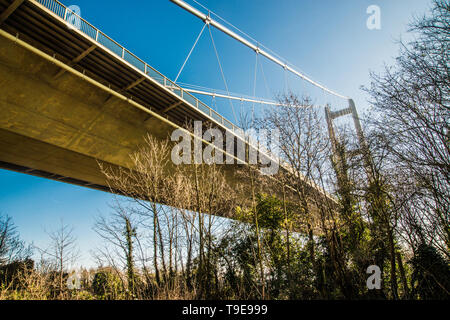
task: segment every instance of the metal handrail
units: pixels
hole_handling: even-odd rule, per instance
[[[168,86],[172,87],[171,91],[176,94],[194,108],[209,117],[213,114],[217,114],[220,120],[213,118],[217,122],[222,125],[226,124],[231,124],[232,128],[226,127],[231,130],[236,134],[239,132],[240,128],[224,117],[216,112],[202,101],[191,94],[165,76],[157,70],[132,53],[124,47],[91,24],[57,0],[31,0],[37,2],[60,17],[68,23],[69,13],[71,17],[74,16],[81,22],[79,30],[94,41],[104,46],[119,58],[129,63],[140,70],[153,79],[166,87]],[[87,29],[83,27],[83,23],[94,32],[91,34],[85,30]],[[186,100],[186,96],[192,99],[196,103],[192,103]],[[201,105],[207,108],[208,112],[206,112],[199,107]],[[126,59],[128,54],[133,59]],[[107,40],[102,43],[102,37]],[[137,64],[136,62],[142,63],[142,65]],[[111,43],[103,43],[108,41]],[[149,75],[152,73],[157,75]],[[112,45],[117,47],[112,47]]]

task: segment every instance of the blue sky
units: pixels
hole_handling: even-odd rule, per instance
[[[353,98],[361,113],[368,108],[365,94],[360,90],[360,86],[369,84],[369,71],[381,71],[384,63],[391,63],[398,52],[398,45],[395,41],[406,36],[407,25],[413,16],[425,14],[431,3],[427,0],[217,0],[200,0],[201,3],[292,63],[315,80],[340,93]],[[84,18],[168,77],[174,79],[202,27],[202,22],[168,0],[136,1],[109,1],[71,0],[62,2],[67,5],[78,5]],[[106,193],[8,171],[0,170],[0,212],[12,216],[23,238],[42,247],[46,245],[47,237],[44,231],[56,228],[61,219],[74,226],[82,254],[81,264],[91,265],[89,250],[101,244],[92,229],[95,215],[109,213],[112,196]],[[252,96],[255,70],[255,53],[214,29],[212,31],[230,91]],[[341,99],[331,97],[290,75],[285,75],[282,69],[260,57],[256,80],[256,95],[265,98],[273,98],[273,94],[282,92],[286,87],[299,94],[307,93],[319,101],[328,101],[335,109],[345,105]],[[208,33],[206,29],[179,79],[180,82],[225,90]],[[381,30],[368,30],[366,26],[367,15],[366,10],[369,5],[378,5],[381,10]],[[224,116],[233,121],[234,117],[229,104],[220,101],[216,106]],[[239,115],[240,103],[234,103],[235,112]],[[206,96],[203,101],[210,105],[213,101]],[[248,112],[250,105],[242,105],[243,110]]]

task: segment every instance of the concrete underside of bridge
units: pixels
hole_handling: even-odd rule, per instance
[[[67,72],[54,81],[54,76],[60,69],[56,66],[8,40],[0,36],[0,161],[47,172],[97,185],[105,185],[104,178],[99,170],[97,160],[119,166],[130,167],[130,155],[142,142],[147,133],[162,138],[166,137],[173,129],[163,122],[132,106],[127,102],[120,100]]]
[[[59,67],[7,39],[0,37],[0,168],[17,171],[107,191],[105,178],[99,168],[99,162],[114,167],[123,167],[128,168],[132,166],[130,155],[143,145],[145,137],[149,134],[160,139],[168,138],[175,128],[122,100],[68,72],[55,79],[54,75],[60,71]],[[224,166],[228,179],[234,181],[235,164]]]

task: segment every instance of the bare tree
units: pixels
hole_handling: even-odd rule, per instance
[[[372,74],[372,85],[365,89],[370,95],[372,103],[379,116],[374,118],[373,125],[378,128],[380,139],[390,152],[389,156],[392,169],[401,173],[403,185],[398,185],[401,195],[397,202],[403,205],[398,209],[402,211],[402,225],[408,229],[411,244],[417,249],[418,242],[429,242],[449,258],[450,236],[448,208],[450,207],[450,159],[450,104],[448,52],[448,40],[450,36],[450,4],[444,0],[434,0],[432,9],[429,15],[418,18],[412,23],[411,27],[416,39],[408,44],[401,43],[401,52],[394,67],[387,67],[382,75]]]
[[[80,256],[80,252],[77,243],[77,239],[74,234],[74,227],[64,223],[62,219],[61,219],[59,227],[52,231],[47,232],[50,242],[49,247],[45,249],[38,249],[43,257],[45,259],[50,262],[53,270],[56,271],[56,278],[59,296],[62,296],[66,287],[64,282],[66,277],[66,274]]]
[[[212,283],[217,283],[213,266],[214,230],[219,228],[220,220],[216,220],[215,215],[231,216],[235,206],[234,191],[228,184],[222,170],[214,164],[206,164],[176,167],[170,160],[170,143],[166,140],[159,140],[151,136],[147,136],[144,143],[131,157],[131,169],[117,169],[101,166],[111,190],[124,196],[123,200],[129,203],[126,211],[135,213],[140,217],[136,223],[140,231],[136,240],[136,246],[141,266],[147,276],[147,280],[151,282],[146,263],[149,259],[146,248],[152,247],[153,270],[159,297],[166,297],[173,289],[178,268],[182,268],[185,274],[186,287],[197,292],[199,297],[205,297],[208,286]],[[112,230],[106,230],[107,220],[98,223],[96,229],[110,235]],[[120,247],[119,235],[106,242],[115,241],[115,246]]]
[[[311,261],[316,267],[315,254],[315,249],[314,230],[317,229],[317,216],[312,209],[310,201],[316,197],[313,193],[320,184],[321,173],[318,169],[323,167],[323,163],[326,159],[328,142],[323,131],[323,121],[318,111],[309,98],[299,98],[290,92],[290,94],[279,98],[281,107],[269,110],[264,116],[259,125],[265,128],[279,130],[280,134],[280,156],[290,169],[285,173],[284,183],[292,187],[294,190],[300,210],[298,225],[303,227],[303,229],[308,235]]]
[[[133,203],[137,204],[138,212],[144,219],[143,223],[152,229],[153,255],[153,265],[157,284],[160,285],[162,281],[160,271],[160,263],[162,264],[163,274],[163,278],[167,276],[164,249],[164,243],[162,236],[160,217],[165,208],[157,203],[163,202],[167,199],[167,182],[165,176],[170,165],[169,150],[169,144],[167,140],[162,142],[151,136],[147,136],[144,143],[138,151],[131,155],[132,166],[133,170],[121,169],[116,169],[100,166],[112,190],[132,199]]]
[[[114,208],[114,213],[107,218],[101,216],[97,218],[94,228],[95,232],[105,241],[105,247],[98,250],[97,257],[102,264],[106,263],[111,266],[115,267],[115,272],[121,277],[121,270],[126,270],[128,289],[128,297],[132,298],[136,296],[136,289],[135,250],[135,243],[138,236],[137,223],[133,215],[129,210],[125,210],[117,201]],[[118,259],[119,265],[116,264]]]
[[[30,257],[32,252],[31,246],[26,246],[25,242],[21,240],[16,226],[14,224],[11,217],[2,215],[0,215],[0,266],[9,263],[13,261],[20,261]]]

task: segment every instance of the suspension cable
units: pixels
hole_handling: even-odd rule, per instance
[[[215,91],[211,92],[194,89],[183,88],[183,90],[190,93],[203,95],[207,96],[211,96],[217,98],[223,98],[229,100],[235,100],[243,102],[251,102],[256,104],[265,105],[279,106],[286,107],[306,107],[308,106],[300,105],[296,106],[279,102],[269,100],[265,100],[258,98],[250,98],[252,97],[247,98],[243,96],[236,96],[229,94],[220,94]],[[175,89],[175,86],[166,86],[170,89]],[[317,107],[319,106],[313,105],[311,107]]]
[[[266,90],[267,95],[270,96],[271,96],[270,90],[268,85],[267,81],[263,68],[261,60],[258,60],[259,64],[263,78]]]
[[[253,95],[255,98],[256,94],[256,88],[257,74],[258,56],[258,52],[255,52],[255,65],[254,76],[253,91]],[[253,103],[252,106],[252,123],[254,120],[254,111],[255,103]]]
[[[209,22],[208,24],[208,28],[211,39],[214,49],[219,66],[221,72],[222,78],[224,82],[228,95],[230,95],[229,93],[229,89],[227,83],[223,70],[216,46],[214,40],[211,30]],[[235,120],[236,123],[238,123],[237,117],[235,112],[233,104],[230,98],[229,102],[231,106],[232,110]]]
[[[294,67],[286,63],[281,59],[266,51],[261,49],[251,42],[236,33],[225,26],[214,20],[212,20],[210,16],[203,13],[185,2],[181,0],[171,0],[171,1],[207,23],[212,25],[221,31],[255,51],[257,51],[268,59],[281,66],[285,68],[290,72],[294,74],[318,88],[322,89],[330,94],[334,95],[343,99],[349,100],[350,98],[340,94],[311,79],[303,73],[299,71],[297,67]]]
[[[176,83],[187,62],[191,55],[199,40],[206,26],[206,23],[205,23],[202,28],[195,42],[187,56],[175,79],[174,82],[175,83]]]

